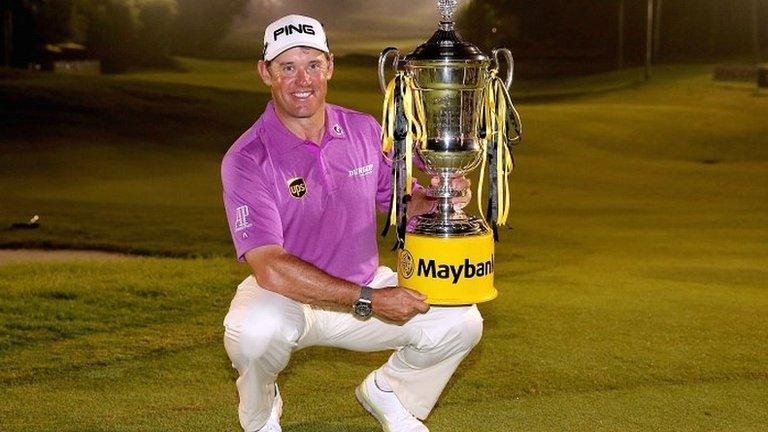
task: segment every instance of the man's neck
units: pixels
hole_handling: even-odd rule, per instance
[[[297,118],[289,116],[279,110],[275,110],[276,114],[285,127],[295,135],[301,139],[308,140],[320,146],[325,130],[325,110],[323,106],[314,116],[305,118]]]

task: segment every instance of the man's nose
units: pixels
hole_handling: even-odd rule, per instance
[[[311,82],[311,78],[309,73],[308,72],[305,68],[298,68],[297,75],[297,79],[300,83],[304,84],[308,84]]]

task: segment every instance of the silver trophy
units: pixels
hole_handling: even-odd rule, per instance
[[[438,202],[435,211],[405,222],[403,216],[394,216],[393,224],[398,226],[398,247],[406,251],[400,254],[399,264],[401,276],[418,272],[420,263],[429,272],[431,261],[420,251],[414,253],[408,238],[454,239],[475,236],[498,239],[496,228],[501,216],[505,216],[508,206],[505,197],[498,194],[502,177],[490,175],[488,183],[489,199],[485,219],[467,214],[452,203],[452,199],[464,193],[454,190],[451,183],[454,177],[467,174],[482,164],[490,172],[504,164],[504,181],[511,168],[511,155],[507,146],[520,141],[520,120],[508,94],[513,75],[513,60],[511,52],[506,48],[494,49],[489,58],[476,46],[463,40],[456,31],[453,18],[458,5],[458,0],[437,0],[441,20],[437,30],[429,40],[402,58],[398,48],[386,48],[379,57],[378,75],[381,88],[386,94],[399,85],[391,99],[397,113],[388,121],[393,122],[394,142],[403,141],[408,133],[412,134],[411,140],[393,153],[394,173],[397,183],[393,206],[400,200],[399,214],[403,215],[408,199],[403,199],[405,178],[397,173],[410,146],[426,172],[440,179],[439,186],[427,188],[427,194]],[[423,283],[402,280],[400,285],[409,286],[437,299],[432,303],[451,304],[481,301],[470,291],[469,295],[453,292],[445,299],[441,292],[434,292],[428,280]],[[464,249],[471,246],[457,242],[432,242],[423,244],[425,249],[443,248]],[[385,81],[389,62],[399,84]],[[506,61],[506,76],[498,77],[502,59]],[[493,240],[490,240],[489,253],[493,262]],[[458,251],[456,259],[464,259],[465,252]],[[387,126],[387,110],[385,101],[385,136]],[[488,297],[488,292],[482,292],[480,298]]]

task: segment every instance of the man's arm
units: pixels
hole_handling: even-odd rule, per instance
[[[333,306],[351,309],[352,305],[360,298],[361,286],[330,275],[311,264],[285,251],[282,247],[275,245],[265,245],[249,251],[244,255],[259,285],[264,288],[302,303],[320,306]],[[399,287],[373,289],[372,300],[372,308],[374,313],[383,318],[396,322],[406,322],[418,313],[425,313],[430,307],[424,302],[426,296],[411,290]]]

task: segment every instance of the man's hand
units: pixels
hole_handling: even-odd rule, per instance
[[[399,323],[405,323],[417,314],[427,312],[430,306],[424,302],[426,296],[410,289],[399,287],[390,287],[388,288],[374,289],[372,292],[372,309],[375,314],[382,318]]]
[[[469,179],[462,175],[457,175],[451,179],[451,186],[455,191],[463,192],[461,196],[455,197],[451,201],[456,209],[462,209],[471,202],[472,194],[470,189],[471,183]],[[432,186],[436,188],[439,187],[440,181],[440,177],[436,176],[431,179]]]

